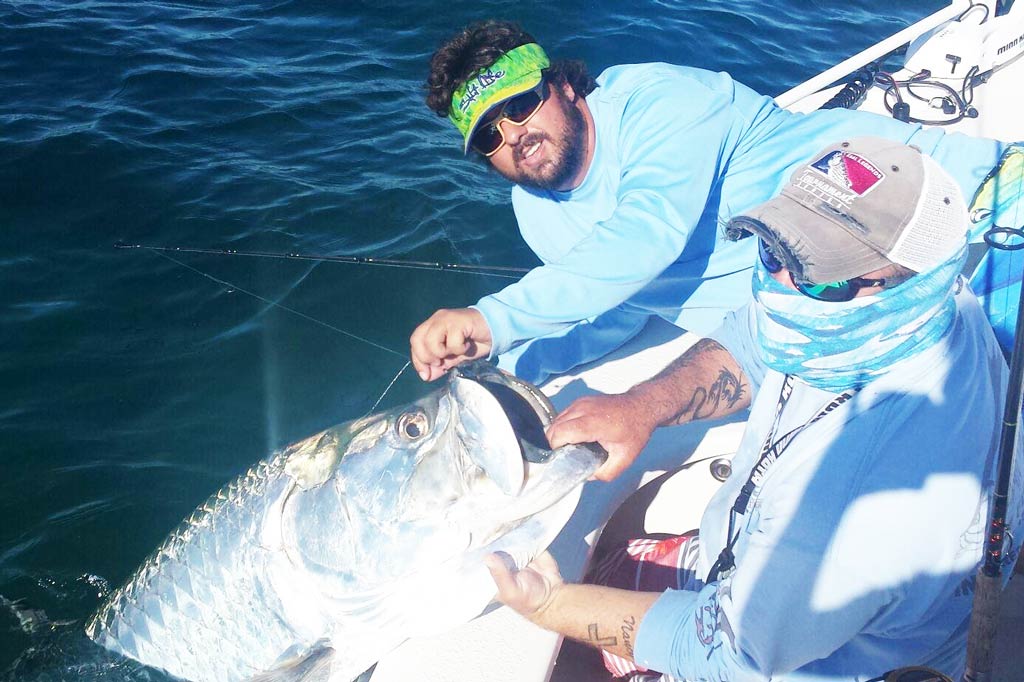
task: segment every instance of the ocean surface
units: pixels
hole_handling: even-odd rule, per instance
[[[945,5],[942,0],[712,0],[708,2],[573,0],[556,5],[533,0],[177,2],[0,1],[0,679],[163,679],[101,657],[81,632],[84,620],[178,522],[220,486],[277,447],[368,411],[406,361],[410,330],[438,307],[464,306],[509,282],[498,277],[437,271],[114,248],[117,243],[375,257],[525,267],[537,262],[518,236],[505,182],[474,159],[462,157],[456,132],[422,104],[427,59],[443,39],[470,21],[496,16],[520,21],[556,57],[582,58],[595,73],[618,62],[668,61],[724,71],[765,94],[777,94]],[[381,403],[391,406],[422,394],[426,387],[407,369]]]

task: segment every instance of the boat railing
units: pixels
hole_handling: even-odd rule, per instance
[[[775,97],[777,104],[783,108],[790,108],[799,101],[822,90],[857,70],[889,54],[927,32],[943,24],[960,16],[973,5],[983,4],[987,5],[994,4],[991,0],[984,2],[965,0],[954,0],[951,4],[880,42],[843,61],[831,68]],[[988,7],[994,13],[995,7]]]

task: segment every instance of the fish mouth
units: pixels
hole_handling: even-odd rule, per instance
[[[474,381],[486,389],[501,406],[519,442],[523,457],[527,462],[542,463],[550,458],[551,452],[545,432],[555,417],[556,411],[550,400],[535,386],[485,361],[475,361],[452,369],[456,376]]]

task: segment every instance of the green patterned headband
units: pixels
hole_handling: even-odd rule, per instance
[[[469,79],[454,92],[449,118],[464,137],[464,152],[468,151],[470,139],[481,119],[491,108],[533,88],[541,81],[543,69],[548,67],[550,63],[543,49],[535,43],[528,43],[515,48],[504,54],[490,66]]]

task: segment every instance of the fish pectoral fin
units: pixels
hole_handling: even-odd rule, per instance
[[[331,673],[335,650],[324,642],[319,642],[310,648],[294,655],[286,654],[274,667],[248,679],[246,682],[337,682],[331,679]]]

